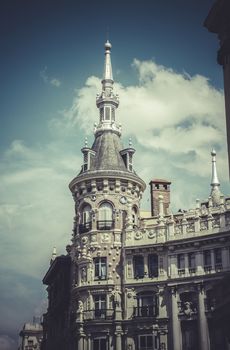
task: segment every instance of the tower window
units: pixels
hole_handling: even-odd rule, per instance
[[[94,259],[95,271],[95,280],[102,279],[106,279],[107,271],[107,261],[106,257],[98,257]]]
[[[105,107],[105,120],[110,120],[110,107]]]
[[[91,224],[91,206],[89,205],[85,205],[82,210],[81,217],[81,222],[79,226],[79,233],[84,233],[90,231],[92,227]]]
[[[100,230],[108,230],[112,229],[114,225],[113,214],[113,208],[111,204],[107,202],[103,202],[99,208],[99,215],[98,217],[99,219],[97,223],[97,228]]]
[[[104,109],[102,108],[100,108],[100,121],[104,120],[103,119],[104,113]]]
[[[139,255],[137,255],[133,257],[134,271],[134,278],[143,278],[144,276],[144,260],[143,256]]]
[[[112,111],[112,121],[115,121],[115,108],[113,106]]]

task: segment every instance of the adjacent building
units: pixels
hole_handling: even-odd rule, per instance
[[[40,350],[43,336],[43,329],[39,319],[36,322],[35,318],[33,322],[34,323],[25,323],[19,335],[20,335],[21,339],[21,343],[18,349],[19,350]]]
[[[82,149],[83,161],[80,173],[71,182],[69,187],[74,199],[75,213],[72,239],[65,256],[53,255],[50,266],[43,280],[47,286],[49,305],[43,321],[44,333],[42,350],[195,350],[226,350],[230,347],[228,324],[224,329],[221,325],[230,319],[227,308],[222,318],[223,305],[230,306],[228,297],[230,265],[230,197],[226,197],[221,193],[216,164],[216,152],[212,150],[211,157],[212,171],[210,197],[205,201],[197,201],[193,209],[172,214],[170,207],[170,181],[162,179],[154,179],[150,181],[151,212],[148,217],[142,217],[140,203],[146,184],[136,173],[133,166],[133,161],[135,150],[131,143],[124,149],[121,142],[121,126],[116,124],[116,110],[119,104],[119,97],[114,92],[111,59],[111,44],[107,41],[105,45],[105,59],[101,93],[97,95],[96,102],[99,112],[99,121],[94,128],[95,141],[91,147],[86,143]]]

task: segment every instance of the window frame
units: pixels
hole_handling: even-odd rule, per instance
[[[96,257],[93,259],[94,263],[94,280],[106,280],[107,278],[107,257]],[[103,270],[104,268],[104,272],[103,274]],[[97,272],[98,270],[98,274]]]

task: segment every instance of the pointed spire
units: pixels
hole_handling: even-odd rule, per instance
[[[119,104],[119,100],[118,95],[113,94],[113,83],[114,85],[113,77],[111,59],[111,47],[112,47],[111,43],[107,40],[105,44],[105,53],[104,70],[102,82],[102,91],[100,95],[97,95],[96,104],[99,109],[100,115],[100,120],[99,124],[95,128],[95,132],[94,130],[95,135],[104,131],[109,130],[114,132],[120,135],[121,133],[120,128],[115,125],[115,111]]]
[[[217,174],[216,161],[216,152],[214,149],[211,151],[212,161],[212,175],[211,184],[212,188],[217,187],[215,186],[220,186],[220,185]]]
[[[112,68],[111,61],[111,56],[110,58],[111,50],[112,46],[110,42],[107,40],[105,44],[105,55],[104,72],[103,81],[108,80],[114,81],[113,80]]]

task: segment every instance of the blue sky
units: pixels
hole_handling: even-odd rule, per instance
[[[92,130],[98,114],[95,104],[96,93],[100,92],[100,81],[103,69],[104,45],[107,35],[112,43],[112,60],[116,91],[120,96],[120,106],[117,112],[117,120],[122,123],[124,145],[128,144],[128,138],[132,137],[136,149],[135,168],[139,175],[148,183],[151,178],[162,177],[172,180],[172,211],[177,211],[180,207],[189,208],[194,206],[196,198],[206,199],[209,195],[211,170],[210,150],[214,146],[217,151],[218,170],[222,192],[229,194],[226,153],[226,145],[222,69],[216,64],[217,38],[203,27],[203,22],[213,2],[209,0],[197,1],[190,0],[136,1],[89,1],[80,3],[71,0],[49,1],[10,1],[0,5],[1,50],[0,109],[1,125],[0,150],[0,226],[1,230],[0,303],[0,349],[11,350],[16,348],[17,334],[23,323],[42,313],[45,309],[46,294],[41,282],[48,266],[52,247],[56,244],[59,254],[64,253],[71,236],[74,204],[67,185],[79,171],[81,163],[81,147],[87,134],[89,143],[93,141]],[[149,209],[148,188],[143,199],[143,209]]]

